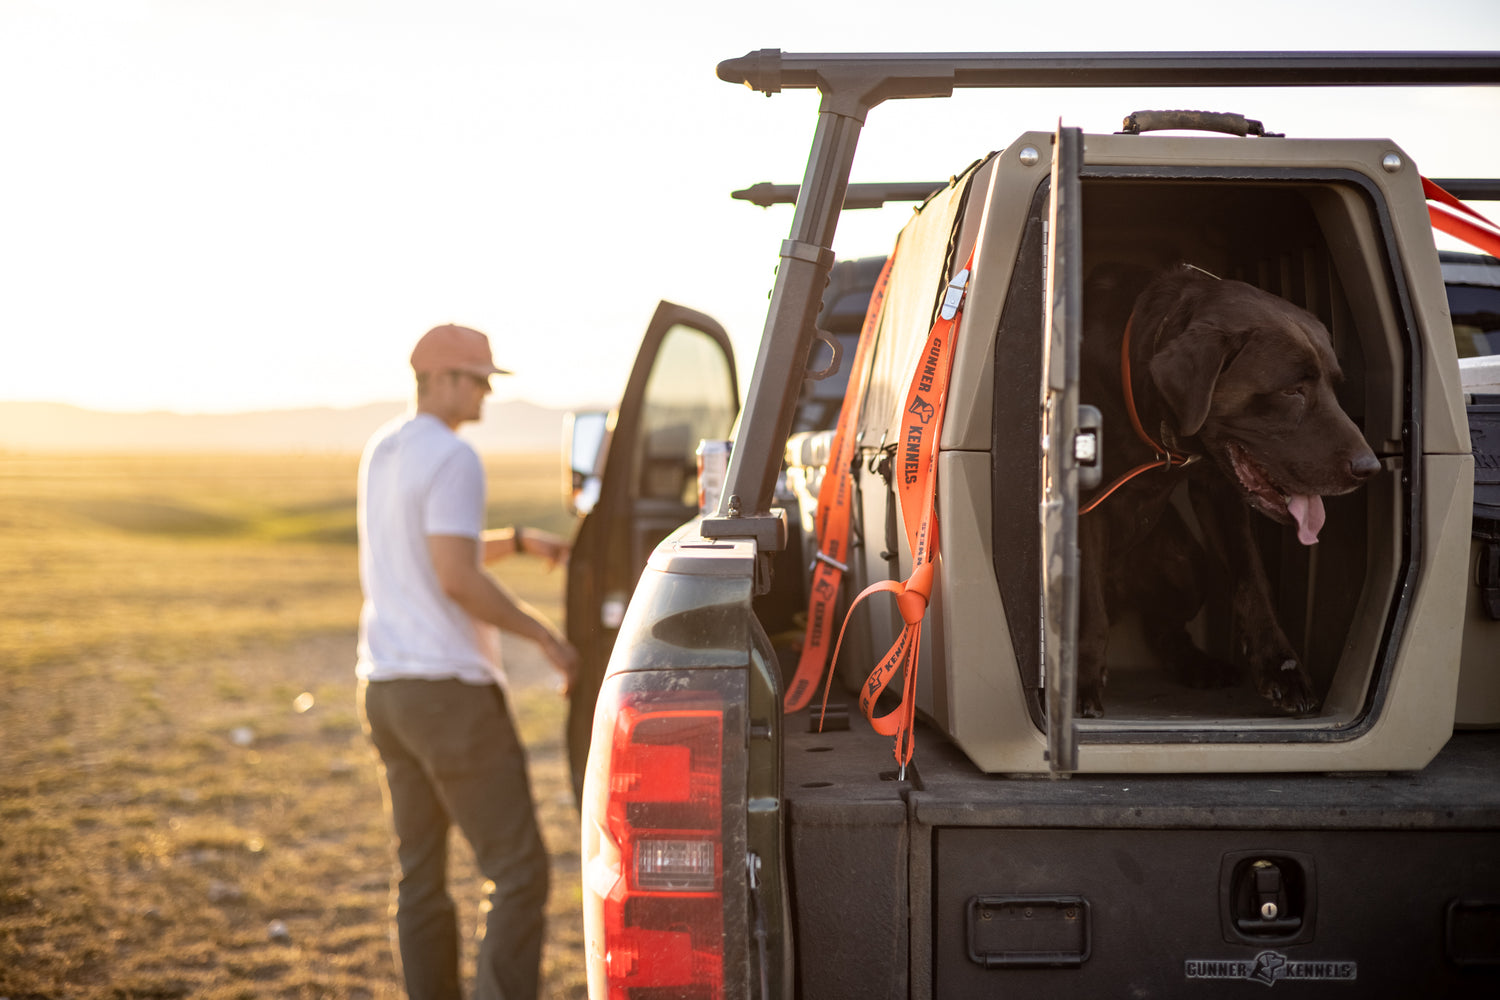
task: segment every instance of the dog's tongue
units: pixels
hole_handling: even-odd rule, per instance
[[[1297,523],[1299,541],[1305,545],[1317,544],[1319,532],[1324,524],[1326,515],[1321,496],[1315,495],[1292,495],[1287,502],[1288,511]]]

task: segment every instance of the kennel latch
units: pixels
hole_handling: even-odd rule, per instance
[[[1078,486],[1080,490],[1092,490],[1100,485],[1103,464],[1102,455],[1102,415],[1096,407],[1085,404],[1079,404],[1074,439],[1074,459],[1078,476]]]

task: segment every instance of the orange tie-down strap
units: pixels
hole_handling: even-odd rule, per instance
[[[905,402],[896,459],[896,485],[901,501],[903,522],[912,556],[912,574],[904,581],[880,581],[864,589],[851,604],[850,611],[868,596],[880,592],[894,593],[904,624],[900,636],[865,680],[858,697],[861,709],[877,732],[895,737],[893,754],[903,773],[912,756],[916,700],[916,685],[922,623],[932,591],[938,547],[936,452],[944,416],[948,386],[967,285],[972,272],[973,252],[964,266],[949,282],[942,306],[921,354]],[[898,670],[903,671],[903,694],[897,707],[884,715],[875,715],[878,697],[893,680]],[[847,615],[834,651],[835,663],[848,621]]]
[[[894,249],[882,268],[869,300],[819,493],[815,526],[819,550],[812,571],[806,631],[796,671],[784,697],[784,711],[797,712],[809,703],[825,665],[840,586],[846,569],[853,486],[852,467],[857,439],[857,420],[868,378],[868,361],[896,253]]]
[[[1427,201],[1438,203],[1428,206],[1429,216],[1433,227],[1465,242],[1493,256],[1500,257],[1500,227],[1424,176],[1421,181]]]

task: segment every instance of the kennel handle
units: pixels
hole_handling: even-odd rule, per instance
[[[1122,132],[1130,134],[1166,130],[1189,130],[1208,131],[1239,136],[1249,135],[1279,137],[1278,133],[1266,133],[1262,122],[1247,118],[1241,114],[1186,110],[1145,110],[1131,113],[1123,121]]]

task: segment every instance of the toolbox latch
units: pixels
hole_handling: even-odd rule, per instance
[[[1292,944],[1311,940],[1316,903],[1316,890],[1312,858],[1306,854],[1288,852],[1262,853],[1244,852],[1225,857],[1221,877],[1221,894],[1226,941],[1247,944]]]
[[[1236,924],[1243,933],[1260,936],[1279,936],[1296,932],[1301,926],[1301,917],[1291,909],[1286,882],[1280,867],[1273,861],[1263,859],[1253,862],[1246,870],[1243,877],[1250,883],[1244,887],[1242,912],[1236,914]]]

